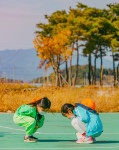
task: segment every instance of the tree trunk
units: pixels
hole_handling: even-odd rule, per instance
[[[114,88],[116,85],[116,79],[115,66],[115,62],[114,57],[114,53],[112,51],[113,61],[113,68],[114,80]]]
[[[119,88],[119,63],[117,66],[117,85]]]
[[[94,66],[94,83],[96,86],[96,64],[97,56],[95,54]]]
[[[69,83],[71,87],[72,85],[72,57],[70,57],[70,61],[69,74]]]
[[[68,83],[68,64],[66,59],[66,64],[65,62],[66,66],[65,70],[66,68],[65,72],[66,74],[65,75],[66,77],[65,78]]]
[[[61,74],[60,69],[58,73],[59,81],[59,86],[63,86],[62,77],[61,79]]]
[[[94,67],[94,83],[96,86],[96,71],[97,63],[96,65],[97,61],[96,63],[97,59],[98,48],[97,46],[95,54]]]
[[[75,85],[77,80],[78,74],[79,62],[79,52],[78,45],[78,41],[77,39],[76,45],[77,57],[76,72],[75,71],[74,82],[74,87]]]
[[[69,85],[72,86],[72,54],[71,54],[70,58],[70,62],[69,73]],[[72,43],[72,53],[73,51],[74,47],[74,43]]]
[[[57,57],[57,62],[56,75],[56,86],[60,86],[60,67],[59,69],[60,65],[60,56]]]
[[[101,52],[101,65],[100,78],[100,83],[101,87],[103,84],[102,79],[103,81],[103,66],[102,53],[102,49]]]
[[[56,70],[56,86],[58,86],[58,70]]]
[[[94,83],[94,76],[93,67],[91,65],[91,85],[95,84]]]
[[[91,85],[91,54],[89,54],[89,70],[88,75],[89,85]]]
[[[101,87],[103,84],[102,79],[103,81],[103,65],[101,65],[101,69],[100,82]]]

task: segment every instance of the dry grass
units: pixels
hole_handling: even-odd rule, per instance
[[[15,112],[17,108],[23,104],[26,104],[32,99],[39,96],[46,96],[51,100],[52,104],[51,110],[54,112],[60,112],[61,106],[65,103],[71,103],[73,104],[77,102],[81,102],[82,99],[87,98],[91,98],[95,101],[96,105],[96,110],[99,112],[119,112],[119,89],[117,88],[101,88],[91,87],[73,88],[64,87],[66,88],[47,87],[41,87],[34,91],[30,91],[28,90],[24,91],[23,88],[25,86],[20,87],[21,86],[17,85],[16,88],[17,89],[13,88],[13,85],[6,85],[0,84],[0,111],[3,112],[10,110],[13,112]],[[19,88],[17,87],[18,86],[19,86]]]

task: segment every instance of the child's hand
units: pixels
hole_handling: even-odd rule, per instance
[[[37,126],[36,124],[35,129],[39,128],[38,124]]]

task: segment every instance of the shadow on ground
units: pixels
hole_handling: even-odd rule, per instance
[[[53,139],[48,139],[44,140],[40,139],[42,140],[38,140],[38,142],[74,142],[76,140],[65,140]]]
[[[40,139],[42,140],[38,140],[38,142],[75,142],[75,140],[67,140],[53,139],[48,139],[44,140]],[[119,141],[98,141],[94,144],[106,144],[119,143]]]

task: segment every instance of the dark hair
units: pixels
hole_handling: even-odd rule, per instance
[[[49,109],[51,107],[51,103],[49,99],[46,97],[44,97],[39,100],[33,103],[29,103],[29,105],[35,106],[39,105],[41,107],[45,109]]]
[[[67,113],[68,113],[69,110],[73,112],[73,111],[75,107],[74,105],[73,107],[73,105],[69,103],[65,103],[61,108],[61,112],[62,114]]]

